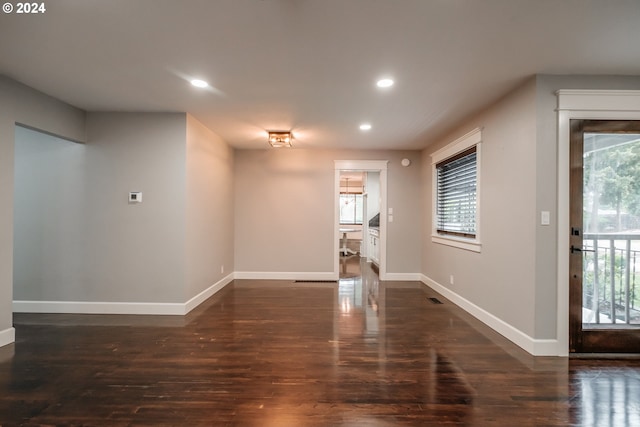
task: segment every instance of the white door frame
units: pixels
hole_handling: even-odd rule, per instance
[[[386,262],[387,260],[386,251],[387,229],[387,174],[388,160],[335,160],[334,205],[334,268],[333,275],[335,280],[339,280],[339,275],[340,261],[339,257],[340,241],[340,234],[339,230],[340,224],[339,206],[340,190],[340,174],[344,171],[373,172],[380,172],[380,255],[379,274],[380,280],[386,280],[387,272]]]
[[[557,356],[568,356],[569,352],[569,245],[570,227],[569,220],[570,198],[569,180],[570,170],[569,158],[570,136],[570,119],[616,120],[640,120],[640,91],[624,90],[558,90],[557,94],[558,98],[558,203],[557,222],[558,226],[557,245],[557,352]]]

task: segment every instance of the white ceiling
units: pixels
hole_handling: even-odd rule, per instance
[[[420,149],[470,114],[492,102],[536,73],[640,75],[640,0],[46,0],[46,13],[35,15],[0,14],[0,73],[88,111],[187,111],[232,145],[239,148],[266,148],[266,130],[293,130],[295,147],[374,149]],[[185,81],[194,77],[206,79],[214,88],[201,92]],[[374,86],[380,76],[393,76],[396,86],[384,91]],[[358,130],[359,124],[366,121],[374,127],[367,133]]]

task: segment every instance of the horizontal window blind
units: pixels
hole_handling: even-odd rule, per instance
[[[436,164],[437,180],[437,218],[436,231],[440,234],[448,234],[472,238],[476,237],[477,184],[477,158],[476,145],[442,162]]]

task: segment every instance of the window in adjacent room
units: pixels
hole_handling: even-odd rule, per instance
[[[349,178],[346,178],[344,187],[341,183],[340,204],[340,224],[357,225],[362,225],[363,221],[363,201],[362,186],[349,185]]]
[[[481,133],[480,129],[477,129],[432,154],[434,208],[433,215],[433,224],[432,241],[439,243],[480,252],[479,225],[480,179],[479,174]]]
[[[363,224],[363,198],[362,194],[340,194],[340,224],[359,225]]]

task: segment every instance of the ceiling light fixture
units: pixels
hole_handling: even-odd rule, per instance
[[[193,79],[189,82],[194,86],[200,88],[205,88],[209,86],[209,85],[206,81],[198,79]]]
[[[376,84],[378,88],[387,88],[393,86],[394,82],[392,79],[388,78],[384,78],[379,80],[378,80]]]
[[[345,178],[346,182],[346,192],[342,194],[349,194],[349,178]],[[344,204],[347,205],[349,204],[349,198],[345,198],[344,200]]]
[[[365,131],[367,131],[371,129],[372,128],[371,124],[367,123],[364,123],[359,126],[360,130]]]
[[[268,136],[269,134],[268,140],[270,145],[275,148],[292,147],[291,142],[293,138],[291,132],[287,131],[268,131]]]

